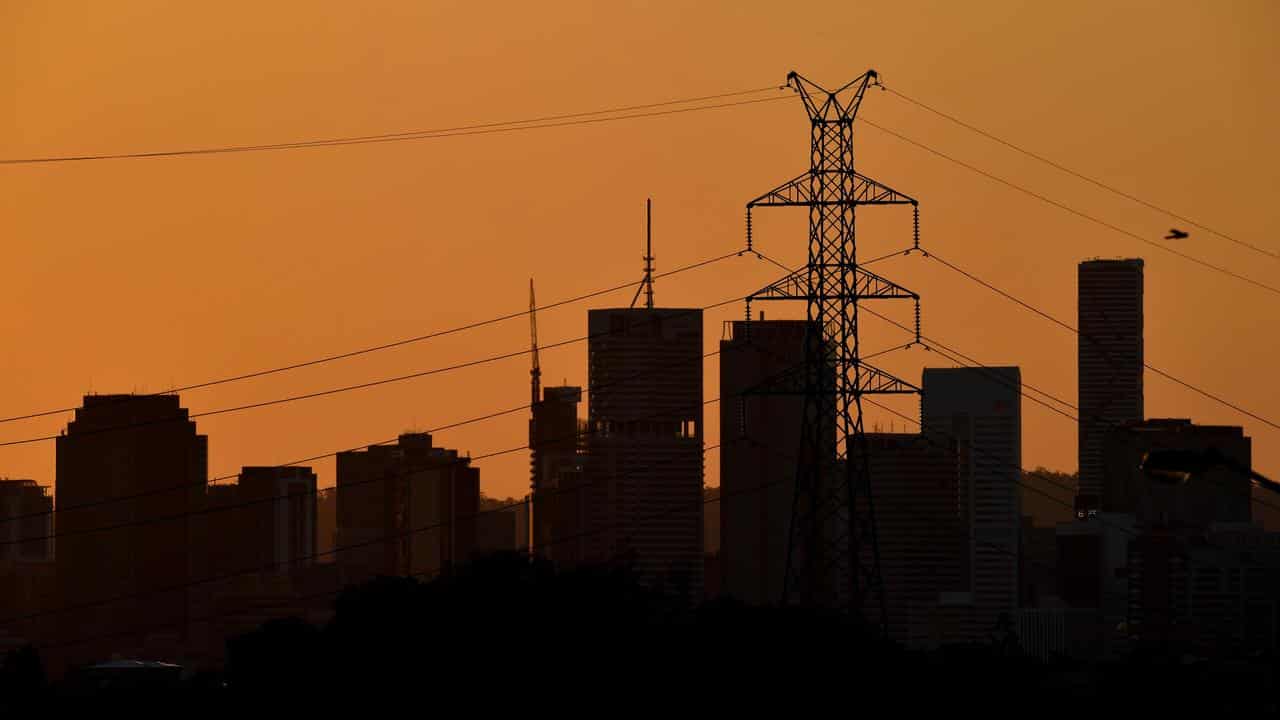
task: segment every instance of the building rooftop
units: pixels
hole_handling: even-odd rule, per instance
[[[1095,257],[1084,260],[1080,262],[1081,266],[1093,264],[1113,265],[1126,264],[1134,265],[1140,267],[1144,267],[1144,260],[1141,258],[1105,258]]]

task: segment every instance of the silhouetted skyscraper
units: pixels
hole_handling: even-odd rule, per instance
[[[803,320],[732,322],[730,337],[720,342],[721,514],[721,566],[723,592],[750,604],[773,604],[781,602],[790,528],[803,399],[800,395],[749,394],[750,389],[801,365],[804,360],[804,336],[807,322]]]
[[[1105,471],[1103,455],[1107,434],[1113,427],[1141,421],[1144,415],[1143,392],[1143,261],[1139,259],[1091,260],[1080,263],[1078,270],[1078,319],[1079,493],[1078,504],[1087,509],[1097,509],[1103,489]]]
[[[338,560],[348,581],[356,581],[377,575],[414,575],[430,578],[449,571],[454,564],[469,560],[475,547],[479,489],[479,470],[455,451],[433,447],[431,435],[424,433],[400,435],[397,445],[374,445],[363,451],[341,452],[337,457]]]
[[[1016,610],[1019,594],[1019,565],[1021,452],[1020,373],[1018,367],[981,367],[973,368],[926,368],[923,372],[922,427],[935,442],[954,441],[960,458],[959,507],[971,534],[961,566],[972,598],[980,633],[989,630],[1001,612]]]
[[[697,309],[606,309],[589,311],[589,426],[586,483],[592,561],[632,560],[641,578],[698,599],[702,592],[703,554],[703,491],[702,312]]]
[[[129,600],[99,605],[61,620],[69,638],[103,636],[117,631],[145,630],[137,635],[110,639],[110,649],[139,647],[150,637],[166,647],[185,636],[190,591],[180,588],[191,579],[193,562],[192,544],[194,524],[191,513],[203,506],[207,473],[207,438],[199,434],[176,395],[89,395],[56,443],[58,572],[63,601],[69,605],[99,601],[127,595]],[[94,656],[105,649],[79,645],[75,650]]]

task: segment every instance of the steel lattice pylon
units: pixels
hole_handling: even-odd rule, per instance
[[[894,298],[915,300],[918,338],[918,295],[856,265],[855,209],[858,205],[905,204],[918,213],[917,201],[854,171],[853,121],[868,88],[879,84],[874,70],[831,92],[792,71],[786,82],[801,98],[811,122],[810,171],[747,203],[748,245],[751,249],[750,212],[756,206],[803,206],[809,210],[808,264],[747,298],[751,300],[804,300],[810,330],[806,334],[803,365],[793,370],[756,386],[755,393],[804,395],[783,603],[848,608],[885,628],[885,607],[861,398],[866,393],[918,393],[918,388],[859,360],[858,301]]]

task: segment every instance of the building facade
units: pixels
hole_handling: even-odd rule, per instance
[[[402,434],[395,445],[375,445],[364,450],[339,453],[337,457],[337,558],[347,582],[356,582],[379,575],[433,577],[450,572],[454,565],[468,561],[475,549],[479,493],[479,469],[471,466],[469,458],[459,456],[456,450],[434,447],[429,433]]]
[[[867,433],[882,578],[884,583],[890,638],[916,648],[930,644],[930,622],[944,595],[965,590],[965,584],[960,571],[967,532],[961,521],[959,509],[959,457],[953,446],[944,446],[921,435],[900,433]]]
[[[0,479],[0,562],[8,561],[45,562],[53,559],[53,497],[48,493],[49,488],[28,479]]]
[[[628,563],[642,581],[692,599],[702,596],[703,554],[703,386],[702,313],[697,309],[639,309],[589,310],[589,365],[588,435],[584,493],[588,520],[587,551],[591,562]]]
[[[543,387],[543,398],[533,407],[530,425],[532,516],[532,543],[535,554],[565,566],[576,564],[570,536],[579,531],[575,509],[579,501],[576,489],[560,482],[566,471],[575,468],[580,462],[580,449],[585,439],[579,428],[578,408],[582,394],[580,386]]]
[[[1017,367],[980,367],[972,368],[927,368],[923,371],[922,430],[935,444],[955,443],[960,469],[958,506],[968,534],[961,566],[966,591],[972,594],[976,632],[987,632],[1002,614],[1013,611],[1018,605],[1020,583],[1021,481],[1021,415],[1020,372]]]
[[[253,556],[253,561],[276,572],[285,572],[315,564],[317,549],[317,476],[309,466],[249,466],[242,469],[238,483],[240,499],[250,512],[245,530]]]
[[[199,566],[193,547],[199,524],[194,513],[203,507],[207,480],[207,438],[199,433],[176,395],[87,395],[56,443],[57,558],[60,595],[65,605],[87,605],[85,609],[62,619],[61,627],[81,637],[111,637],[110,650],[142,647],[175,648],[186,638],[191,589],[186,587]],[[108,649],[88,642],[72,649],[81,656],[95,657]]]
[[[751,389],[802,364],[807,321],[771,321],[730,322],[720,344],[721,511],[720,566],[723,593],[751,604],[774,604],[782,601],[804,398],[798,395],[752,394]]]

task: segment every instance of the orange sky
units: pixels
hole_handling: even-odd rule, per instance
[[[136,151],[393,132],[596,109],[780,84],[792,68],[821,83],[841,83],[875,66],[887,85],[1104,180],[1253,243],[1280,250],[1280,214],[1272,194],[1280,179],[1278,5],[1268,2],[1009,3],[659,3],[231,2],[206,11],[168,2],[53,3],[0,3],[0,157]],[[75,404],[84,392],[148,392],[361,347],[522,309],[531,274],[544,302],[639,278],[646,196],[653,196],[659,271],[741,247],[744,202],[807,168],[807,123],[798,101],[550,130],[315,150],[0,168],[0,416]],[[867,127],[858,132],[859,170],[922,200],[923,244],[1073,323],[1076,262],[1095,255],[1145,257],[1147,360],[1268,417],[1280,416],[1274,324],[1280,297],[1210,272],[1020,195]],[[212,476],[368,443],[527,402],[527,358],[334,397],[204,419]],[[1075,337],[918,256],[886,262],[876,270],[923,294],[925,333],[991,364],[1020,364],[1026,382],[1075,401]],[[865,116],[1155,240],[1176,223],[1049,170],[877,91],[862,106]],[[290,374],[183,394],[194,412],[435,367],[527,346],[527,323],[518,319],[475,332]],[[1280,469],[1274,431],[1147,373],[1146,414],[1243,425],[1255,439],[1255,465],[1266,474]],[[778,274],[759,260],[739,259],[657,283],[659,305],[700,306],[752,290]],[[1075,470],[1076,428],[1060,416],[1024,401],[1024,464]],[[438,443],[479,454],[524,443],[526,416],[519,414],[437,435]],[[776,210],[757,213],[757,244],[790,264],[804,258],[805,213]],[[1198,231],[1178,248],[1275,284],[1280,264]],[[861,256],[878,255],[910,242],[906,210],[861,213]],[[53,482],[53,443],[0,448],[0,474]],[[486,493],[522,494],[529,479],[526,453],[482,462]],[[585,346],[545,351],[544,380],[585,384]],[[544,343],[586,333],[586,304],[539,315]],[[911,380],[939,357],[915,350],[882,358],[881,366]],[[0,425],[0,441],[57,432],[66,417]],[[863,342],[872,350],[903,342],[900,332],[868,317]],[[723,320],[741,317],[737,304],[706,315],[706,349],[715,349]],[[715,358],[707,361],[707,397],[718,394]],[[718,441],[717,410],[708,408],[708,444]],[[718,455],[708,453],[708,483],[717,484]],[[320,462],[321,485],[333,484],[332,462]],[[625,305],[629,291],[598,304]]]

